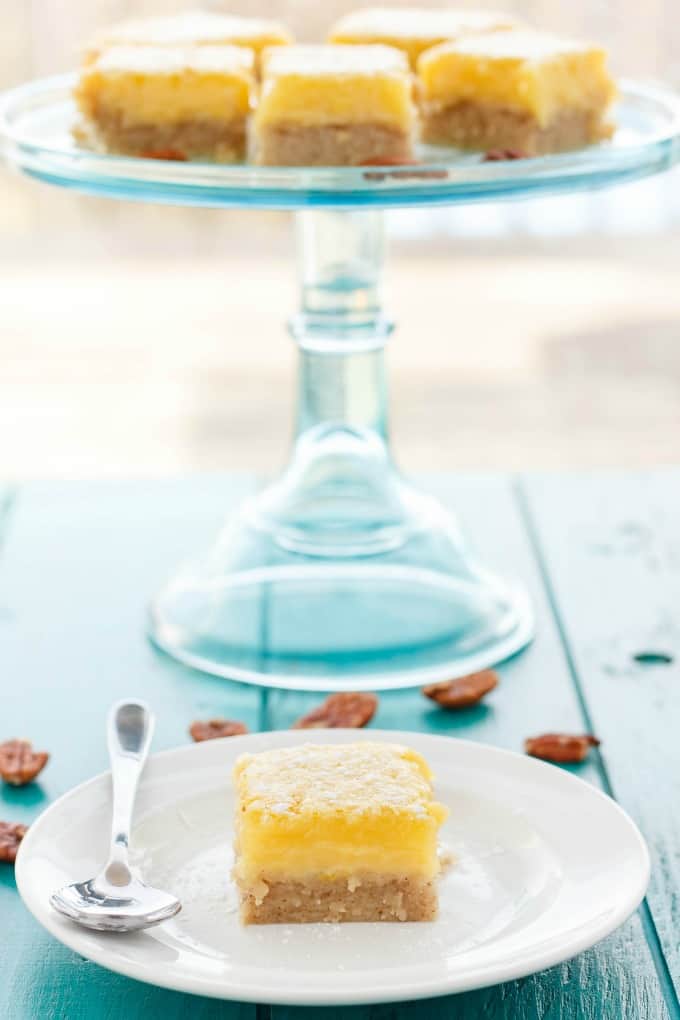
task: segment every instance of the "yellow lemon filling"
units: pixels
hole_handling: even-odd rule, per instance
[[[562,109],[579,110],[604,109],[615,96],[615,85],[607,69],[606,51],[598,47],[530,30],[517,30],[481,36],[469,36],[454,42],[444,43],[423,54],[418,61],[422,100],[427,107],[443,107],[462,102],[487,103],[530,114],[544,127]]]
[[[412,97],[412,84],[407,62],[403,54],[387,47],[377,46],[353,47],[321,46],[293,46],[266,51],[263,57],[263,81],[256,118],[259,127],[279,124],[316,125],[358,123],[382,124],[409,131],[414,124],[416,113]]]
[[[118,111],[126,124],[143,123],[165,124],[195,119],[201,120],[214,119],[219,121],[247,115],[250,110],[254,85],[252,52],[247,49],[227,46],[181,49],[146,47],[117,47],[106,51],[84,70],[76,91],[76,100],[85,114],[92,115],[98,110]]]
[[[431,880],[438,873],[437,834],[447,810],[433,799],[430,771],[420,754],[398,745],[359,743],[342,745],[308,745],[243,756],[237,762],[234,775],[237,792],[236,830],[238,855],[236,869],[239,880],[250,885],[262,877],[295,879],[311,875],[332,878],[368,874],[410,876]]]

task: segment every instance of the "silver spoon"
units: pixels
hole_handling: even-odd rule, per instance
[[[130,867],[128,853],[130,828],[137,785],[147,757],[156,720],[147,705],[141,702],[122,701],[113,705],[108,716],[107,734],[113,793],[112,832],[109,859],[103,871],[94,878],[66,886],[49,897],[51,904],[58,911],[82,925],[96,930],[122,932],[140,930],[157,924],[175,915],[181,908],[181,902],[170,894],[146,885]]]

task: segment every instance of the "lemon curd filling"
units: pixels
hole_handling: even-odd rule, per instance
[[[506,13],[480,10],[421,9],[415,8],[368,8],[352,12],[343,17],[333,26],[329,35],[329,42],[348,45],[379,43],[395,47],[403,51],[414,68],[421,53],[439,43],[464,36],[471,33],[499,31],[511,28],[519,23]]]
[[[107,50],[84,70],[76,91],[76,99],[81,110],[87,116],[96,118],[104,112],[118,115],[125,124],[160,124],[185,121],[195,118],[220,121],[245,116],[249,113],[254,84],[253,73],[253,55],[250,50],[236,47],[164,48],[140,47],[117,47]]]
[[[415,122],[416,111],[412,99],[412,84],[406,59],[402,53],[384,46],[345,47],[328,45],[295,46],[266,51],[263,57],[263,82],[255,121],[259,128],[280,124],[313,125],[364,123],[383,124],[410,132]]]
[[[433,799],[430,768],[419,754],[402,746],[367,743],[339,745],[307,745],[242,756],[235,766],[237,851],[236,881],[251,886],[261,880],[293,880],[312,876],[330,879],[375,874],[432,880],[438,873],[437,834],[447,810]]]
[[[292,36],[284,26],[275,21],[199,11],[162,16],[142,18],[122,22],[109,28],[93,40],[87,54],[88,59],[92,59],[105,49],[114,46],[164,46],[171,47],[201,45],[213,46],[232,45],[250,48],[257,54],[267,47],[292,43]]]
[[[418,65],[423,105],[426,110],[466,102],[491,105],[531,115],[543,127],[563,110],[597,110],[605,108],[615,96],[615,87],[607,69],[606,51],[598,47],[532,30],[517,30],[486,35],[471,36],[440,45],[421,55]]]

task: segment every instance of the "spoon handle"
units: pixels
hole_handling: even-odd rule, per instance
[[[115,863],[127,866],[128,848],[133,809],[139,778],[147,758],[155,724],[155,718],[146,703],[135,701],[120,701],[112,706],[108,717],[107,732],[108,747],[111,765],[113,800],[110,864]]]

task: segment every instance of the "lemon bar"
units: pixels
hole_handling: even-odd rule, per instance
[[[250,49],[230,46],[174,48],[133,46],[109,48],[83,69],[74,94],[84,122],[86,136],[94,146],[109,152],[131,155],[181,159],[201,158],[224,162],[242,159],[246,148],[246,127],[254,89],[253,54]]]
[[[176,14],[142,18],[120,22],[99,33],[92,41],[86,53],[86,61],[94,59],[104,50],[114,46],[160,46],[181,47],[195,45],[233,45],[253,49],[257,59],[265,48],[278,45],[286,45],[294,41],[291,33],[277,21],[201,11],[190,11]]]
[[[427,921],[436,917],[438,871],[437,834],[447,810],[433,799],[431,772],[421,755],[401,745],[366,742],[334,745],[309,744],[240,756],[233,773],[237,793],[234,879],[239,889],[242,921],[247,924],[358,921]]]
[[[605,117],[616,90],[607,68],[607,52],[596,46],[531,30],[518,30],[464,38],[441,44],[423,54],[418,61],[422,107],[422,132],[424,141],[473,149],[512,149],[529,156],[577,148],[609,136],[612,130]]]
[[[420,53],[442,42],[459,38],[470,34],[505,30],[517,26],[518,22],[506,13],[480,10],[429,9],[405,8],[366,8],[348,14],[340,19],[331,29],[329,38],[332,43],[352,45],[378,43],[395,47],[405,52],[414,70]]]
[[[388,164],[411,161],[416,112],[412,94],[412,81],[407,60],[401,52],[385,46],[294,45],[267,51],[263,59],[263,77],[259,103],[254,119],[257,161],[269,165],[355,165],[383,160]]]

